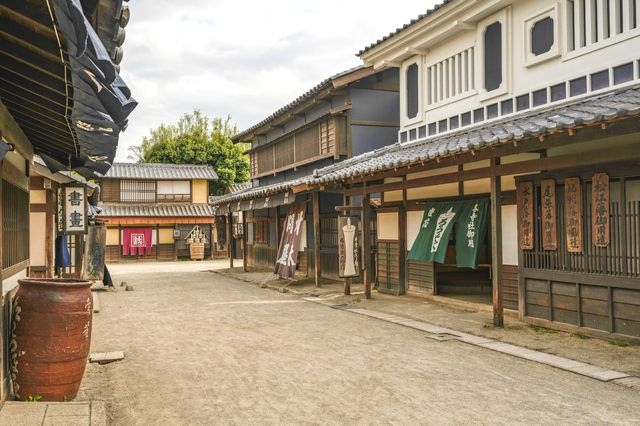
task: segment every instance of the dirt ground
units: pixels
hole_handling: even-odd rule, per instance
[[[111,265],[115,282],[126,281],[135,291],[100,292],[101,312],[95,315],[91,351],[125,351],[125,360],[101,366],[90,363],[82,385],[80,399],[105,400],[111,424],[375,424],[544,424],[589,423],[640,424],[640,392],[453,341],[439,342],[426,338],[422,332],[300,300],[297,296],[276,292],[206,271],[221,266],[214,262],[177,262],[169,263]]]

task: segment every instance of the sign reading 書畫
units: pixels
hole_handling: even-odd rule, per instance
[[[517,185],[516,197],[518,221],[519,247],[523,250],[531,250],[534,248],[533,229],[533,186],[532,182],[522,182]]]
[[[576,177],[565,179],[564,183],[565,201],[565,228],[568,253],[582,253],[583,249],[582,213],[582,202],[580,178]]]
[[[607,247],[609,244],[610,231],[609,210],[610,189],[609,188],[609,176],[605,173],[597,173],[593,175],[592,182],[592,234],[593,242],[596,247]]]
[[[62,204],[63,209],[62,216],[63,233],[69,235],[87,234],[87,213],[86,188],[83,186],[63,186],[62,191],[62,195],[63,199]]]
[[[542,216],[542,234],[543,250],[557,250],[557,236],[556,213],[556,203],[555,180],[551,179],[543,179],[541,182],[541,194]]]

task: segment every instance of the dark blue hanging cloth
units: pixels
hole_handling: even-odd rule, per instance
[[[71,260],[67,242],[67,235],[56,236],[55,249],[55,267],[58,268],[58,267],[63,268],[71,266]]]

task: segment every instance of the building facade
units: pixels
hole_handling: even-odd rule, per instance
[[[115,163],[105,177],[101,179],[101,197],[99,218],[107,222],[106,260],[110,262],[133,260],[171,260],[191,257],[189,236],[196,226],[206,235],[205,250],[205,257],[212,257],[211,242],[215,241],[213,233],[214,217],[213,209],[208,205],[209,184],[218,177],[211,166],[191,165]]]
[[[1,341],[0,402],[10,397],[9,385],[11,374],[11,323],[18,280],[31,274],[31,256],[39,256],[30,251],[30,235],[45,235],[47,230],[39,221],[30,225],[30,207],[42,209],[42,193],[30,193],[34,153],[40,155],[50,173],[73,170],[89,179],[94,179],[108,170],[114,158],[120,132],[126,127],[128,116],[137,104],[124,81],[120,78],[117,64],[122,57],[123,37],[117,37],[117,33],[123,33],[129,17],[128,7],[120,0],[108,0],[93,2],[51,0],[47,2],[24,2],[2,1],[0,18],[3,30],[3,44],[0,50],[0,173],[1,177],[0,194],[0,247],[0,281],[2,288]]]
[[[213,204],[221,216],[244,210],[246,222],[246,256],[248,266],[274,267],[288,206],[292,203],[306,203],[305,218],[302,224],[303,234],[298,255],[298,272],[304,275],[319,268],[326,277],[338,278],[338,225],[336,207],[344,204],[343,192],[327,190],[314,195],[303,191],[294,196],[292,188],[300,178],[312,175],[315,170],[381,147],[395,139],[399,127],[398,112],[398,70],[374,70],[370,67],[358,67],[332,76],[255,125],[235,136],[234,142],[250,144],[249,154],[251,167],[252,187],[216,199]]]
[[[346,197],[367,197],[381,192],[383,205],[377,211],[377,277],[379,290],[400,295],[449,296],[493,304],[494,323],[501,326],[504,309],[512,310],[529,323],[601,335],[617,334],[629,338],[640,338],[640,259],[638,255],[640,174],[640,145],[638,141],[640,105],[640,24],[638,2],[572,1],[504,1],[470,2],[452,0],[445,2],[358,53],[367,67],[399,69],[400,89],[400,127],[396,144],[317,171],[295,187],[310,191],[331,187],[343,189]]]

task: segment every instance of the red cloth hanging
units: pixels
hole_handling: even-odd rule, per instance
[[[152,249],[152,228],[125,228],[123,231],[122,252],[124,256],[131,255],[151,255]]]

